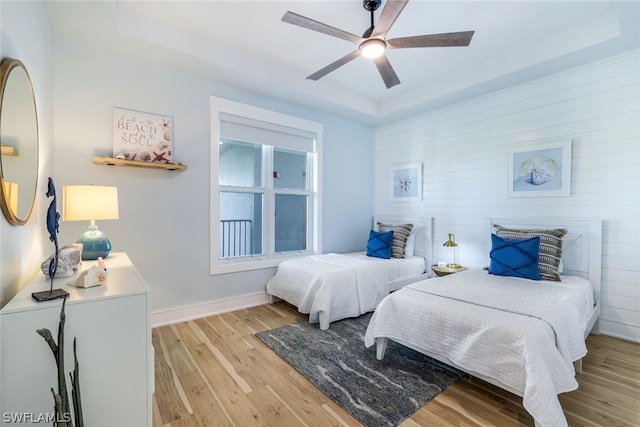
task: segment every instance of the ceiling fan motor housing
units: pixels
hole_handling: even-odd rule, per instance
[[[374,11],[378,9],[382,2],[382,0],[363,0],[363,6],[365,10],[370,11]]]

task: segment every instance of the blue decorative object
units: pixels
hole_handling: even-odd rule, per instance
[[[52,300],[59,298],[64,298],[68,296],[67,292],[61,289],[53,289],[53,280],[58,267],[59,249],[57,235],[59,228],[59,223],[60,215],[57,211],[57,208],[55,186],[51,177],[48,177],[48,189],[46,195],[48,197],[53,197],[53,198],[47,211],[47,229],[50,235],[50,240],[54,243],[55,251],[53,256],[50,262],[48,270],[50,279],[50,287],[49,291],[36,292],[32,293],[32,298],[39,302]]]
[[[107,258],[112,248],[110,241],[104,233],[98,229],[97,225],[93,224],[88,226],[88,230],[83,233],[77,240],[76,243],[80,243],[83,245],[82,256],[82,260],[96,260],[100,257]]]
[[[53,197],[53,198],[47,211],[47,229],[50,235],[49,238],[54,243],[55,249],[54,257],[52,259],[49,266],[49,277],[54,277],[58,266],[58,243],[57,234],[59,231],[59,223],[60,215],[57,211],[57,206],[55,188],[52,178],[48,177],[48,190],[46,194],[47,197]]]
[[[534,280],[540,280],[540,276],[538,270],[540,237],[536,236],[528,239],[503,238],[492,233],[492,248],[490,252],[490,261],[489,274],[518,277]]]
[[[368,256],[381,258],[385,259],[389,259],[391,255],[391,251],[393,235],[393,231],[383,232],[377,232],[371,229],[369,236],[366,255]]]

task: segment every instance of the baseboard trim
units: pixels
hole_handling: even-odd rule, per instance
[[[177,323],[228,312],[261,305],[269,303],[269,295],[265,292],[261,292],[238,297],[212,301],[200,304],[153,312],[151,315],[151,323],[153,328]]]

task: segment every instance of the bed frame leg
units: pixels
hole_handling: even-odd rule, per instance
[[[376,344],[376,357],[378,360],[382,360],[386,351],[388,340],[386,337],[375,338]]]
[[[580,359],[575,361],[574,364],[574,369],[576,373],[580,373],[583,371],[582,366],[582,358]]]

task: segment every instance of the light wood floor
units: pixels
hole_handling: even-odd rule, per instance
[[[287,303],[271,304],[153,329],[153,342],[155,353],[155,393],[153,401],[153,426],[360,426],[358,422],[298,373],[253,335],[257,332],[308,319]],[[576,375],[581,386],[576,391],[561,395],[560,399],[570,426],[640,426],[640,345],[601,335],[591,335],[587,341],[589,353],[583,362],[583,372]],[[402,423],[401,427],[430,426],[533,426],[533,421],[522,406],[522,399],[479,380],[466,378],[458,381]]]

